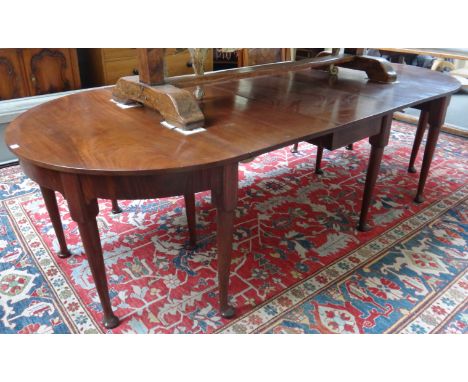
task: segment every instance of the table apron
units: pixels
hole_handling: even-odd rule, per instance
[[[356,142],[362,139],[376,135],[380,133],[382,128],[382,123],[384,116],[380,116],[378,117],[356,122],[332,133],[306,141],[315,145],[326,148],[328,150],[334,150],[338,148],[343,147]]]
[[[84,194],[88,197],[94,197],[110,199],[141,199],[167,197],[181,195],[203,191],[210,190],[217,185],[218,175],[220,168],[212,168],[202,170],[178,172],[165,174],[151,175],[127,176],[105,176],[80,175],[80,180]]]
[[[27,161],[20,160],[20,165],[24,173],[31,179],[37,183],[41,186],[55,191],[58,191],[64,194],[60,173],[56,171],[38,166],[31,163]]]
[[[204,169],[149,175],[101,175],[75,174],[79,179],[84,196],[88,199],[100,198],[107,199],[142,199],[175,196],[221,188],[223,166]],[[61,172],[38,166],[26,161],[20,161],[21,166],[25,174],[41,186],[61,193],[66,197]]]

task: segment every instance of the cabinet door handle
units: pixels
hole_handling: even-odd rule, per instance
[[[193,67],[193,63],[190,61],[189,60],[186,64],[187,67],[192,68]]]
[[[36,82],[37,81],[35,76],[33,74],[31,77],[31,81],[34,85]]]
[[[132,70],[132,74],[137,75],[139,75],[139,70],[135,68],[135,69]]]

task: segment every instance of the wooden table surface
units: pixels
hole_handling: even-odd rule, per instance
[[[455,79],[443,74],[409,66],[396,65],[399,82],[392,84],[368,83],[363,72],[341,69],[337,79],[330,78],[328,73],[314,70],[306,70],[274,76],[250,78],[205,86],[205,96],[201,106],[206,118],[206,131],[187,136],[162,126],[160,113],[146,108],[119,109],[111,100],[111,90],[107,89],[78,93],[46,103],[27,112],[12,122],[6,132],[6,143],[12,150],[19,158],[47,168],[68,172],[102,174],[136,174],[164,172],[213,166],[229,162],[236,162],[300,140],[307,140],[369,118],[381,115],[452,93],[460,87]]]
[[[367,214],[384,149],[388,142],[393,112],[409,106],[422,108],[429,130],[416,199],[420,203],[440,129],[451,94],[461,86],[455,79],[437,72],[413,67],[396,65],[399,82],[388,84],[368,82],[364,73],[340,68],[338,77],[330,77],[328,73],[309,69],[275,75],[234,80],[204,86],[205,95],[200,105],[206,120],[205,131],[187,136],[161,125],[161,114],[148,108],[122,109],[112,102],[110,89],[93,90],[63,97],[30,110],[13,121],[6,130],[6,143],[19,159],[25,173],[39,184],[60,245],[62,257],[69,256],[55,198],[55,191],[61,192],[67,200],[71,217],[77,223],[103,310],[103,325],[111,329],[119,324],[119,319],[114,315],[109,297],[105,268],[96,217],[99,212],[97,198],[120,199],[142,199],[184,194],[190,216],[194,216],[193,193],[210,189],[217,212],[218,275],[220,310],[223,317],[232,317],[235,312],[228,299],[228,290],[232,248],[233,226],[237,198],[239,161],[294,143],[305,140],[333,149],[369,136],[371,150],[358,229],[367,230]],[[194,218],[188,220],[190,233],[195,230]]]

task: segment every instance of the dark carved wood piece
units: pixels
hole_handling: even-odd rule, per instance
[[[203,126],[204,122],[204,116],[194,96],[188,91],[168,84],[156,86],[151,86],[137,81],[131,77],[124,77],[119,79],[113,90],[113,98],[117,101],[123,103],[139,102],[153,109],[158,110],[168,123],[174,126],[188,130]]]
[[[351,61],[351,62],[335,64],[338,66],[352,69],[365,71],[371,81],[386,83],[391,83],[397,81],[397,74],[391,64],[386,60],[380,57],[366,56],[354,56],[354,60]]]

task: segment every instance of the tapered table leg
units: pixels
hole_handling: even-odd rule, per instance
[[[191,247],[194,248],[196,245],[197,240],[196,231],[196,220],[195,197],[195,193],[185,193],[184,197],[186,212],[189,234],[189,242]]]
[[[218,258],[218,274],[220,311],[222,316],[229,319],[235,315],[235,308],[229,304],[228,297],[229,281],[232,249],[234,216],[237,203],[238,177],[238,164],[234,165],[228,165],[223,168],[220,177],[217,187],[213,190],[216,194],[215,201],[217,209],[217,236]]]
[[[47,210],[53,226],[60,247],[60,251],[56,254],[61,258],[66,258],[72,255],[71,254],[67,246],[64,234],[63,228],[59,211],[56,198],[55,191],[41,186],[40,188],[45,204]]]
[[[391,115],[389,116],[385,116],[382,120],[382,125],[381,132],[378,134],[369,138],[369,141],[371,145],[371,150],[367,173],[363,197],[359,222],[358,226],[358,230],[363,232],[368,231],[371,229],[367,222],[368,211],[372,200],[375,184],[377,179],[384,150],[385,147],[388,143],[391,125]]]
[[[321,146],[317,146],[316,162],[315,167],[315,174],[321,175],[323,174],[323,170],[321,168],[321,164],[323,153],[324,148]]]
[[[228,297],[229,282],[231,259],[232,252],[233,230],[234,211],[228,211],[218,208],[217,215],[217,236],[218,258],[218,272],[219,294],[220,311],[222,316],[229,319],[235,315],[235,308],[229,304]]]
[[[111,306],[108,288],[103,255],[96,218],[99,212],[98,202],[96,198],[87,198],[83,193],[78,175],[62,173],[61,177],[65,195],[69,205],[70,214],[73,220],[77,222],[83,245],[101,304],[104,316],[102,322],[105,327],[109,329],[113,328],[119,325],[120,321],[114,314]]]
[[[352,143],[348,145],[346,147],[347,150],[353,150],[353,143]]]
[[[113,313],[109,296],[105,267],[98,228],[96,220],[95,218],[84,222],[78,222],[78,227],[94,281],[103,310],[104,317],[102,322],[104,326],[109,329],[114,328],[119,325],[120,321]]]
[[[423,192],[428,175],[441,128],[445,120],[446,111],[450,101],[450,96],[448,97],[441,98],[431,102],[429,110],[429,129],[421,170],[417,192],[415,199],[415,203],[421,203],[424,201]]]
[[[408,167],[408,172],[412,173],[416,173],[416,169],[414,166],[423,137],[426,130],[427,124],[428,124],[429,112],[425,110],[421,110],[420,118],[419,119],[412,150]]]
[[[298,143],[295,143],[292,148],[291,151],[293,153],[297,153],[298,151]]]
[[[122,212],[122,210],[118,203],[118,201],[117,199],[113,199],[111,200],[112,204],[112,213],[114,214],[118,214]]]

